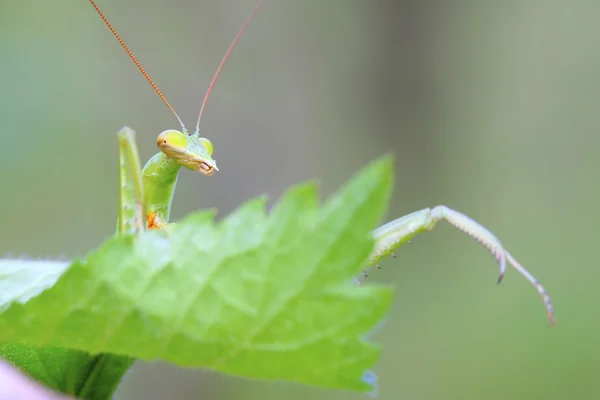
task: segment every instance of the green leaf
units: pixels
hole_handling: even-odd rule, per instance
[[[106,242],[84,259],[73,262],[50,289],[40,284],[38,296],[24,302],[22,294],[23,280],[4,279],[3,283],[14,296],[4,297],[0,309],[0,343],[19,342],[34,346],[54,346],[92,353],[112,353],[147,360],[162,359],[181,366],[202,367],[249,378],[286,380],[322,387],[366,392],[374,389],[368,371],[376,365],[380,350],[365,338],[384,316],[391,302],[392,291],[389,287],[355,284],[353,278],[358,275],[373,246],[371,231],[381,218],[389,200],[392,183],[392,160],[388,157],[371,164],[319,209],[315,184],[299,185],[289,190],[267,216],[264,197],[250,201],[216,225],[213,212],[198,212],[166,230],[144,232],[136,236],[119,236]]]
[[[13,302],[25,303],[45,290],[53,286],[61,275],[65,272],[69,264],[68,262],[54,261],[10,259],[0,259],[0,310],[4,309]]]

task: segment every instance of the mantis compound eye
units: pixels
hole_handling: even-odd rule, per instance
[[[157,139],[157,143],[158,147],[162,150],[166,147],[173,148],[186,148],[188,144],[187,138],[182,132],[175,130],[166,130],[159,134]]]
[[[212,156],[214,149],[214,147],[212,143],[209,139],[203,137],[202,136],[199,140],[201,144],[206,150],[209,155]]]

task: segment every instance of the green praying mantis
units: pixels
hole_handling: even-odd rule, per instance
[[[214,149],[211,140],[200,136],[199,125],[208,99],[216,81],[226,61],[245,30],[265,1],[260,0],[246,20],[230,45],[210,83],[201,106],[195,130],[192,134],[188,133],[181,119],[102,12],[94,0],[90,2],[109,29],[168,108],[181,125],[182,130],[167,130],[159,134],[157,142],[160,151],[148,161],[142,170],[133,131],[125,127],[118,133],[120,153],[120,203],[117,227],[117,233],[134,233],[147,229],[168,229],[170,211],[178,175],[182,166],[188,169],[211,177],[218,169],[215,161],[212,157]],[[556,322],[554,310],[549,296],[543,287],[504,247],[499,239],[486,228],[469,217],[445,206],[440,205],[433,208],[425,208],[389,222],[373,231],[374,249],[364,265],[365,271],[374,266],[379,267],[377,263],[386,256],[395,257],[394,251],[404,244],[409,243],[412,237],[422,232],[431,231],[439,220],[445,220],[455,227],[473,238],[489,250],[499,265],[498,284],[503,280],[507,262],[533,286],[542,298],[545,306],[547,316],[552,326]]]

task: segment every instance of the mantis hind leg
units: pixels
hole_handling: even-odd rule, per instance
[[[504,247],[499,239],[486,228],[466,215],[442,205],[431,208],[426,208],[404,216],[385,224],[373,231],[373,237],[375,241],[374,249],[365,264],[365,269],[374,265],[378,267],[377,262],[389,254],[395,257],[394,251],[404,244],[409,243],[411,238],[419,233],[432,230],[438,221],[445,220],[459,230],[475,239],[493,255],[499,265],[499,271],[498,284],[503,280],[507,262],[533,286],[542,298],[546,309],[547,317],[552,325],[556,323],[554,310],[549,295],[539,281],[520,264]]]

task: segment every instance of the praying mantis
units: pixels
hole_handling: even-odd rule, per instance
[[[182,130],[166,130],[158,135],[157,144],[160,151],[141,168],[133,131],[125,127],[118,133],[120,154],[120,204],[117,225],[117,233],[134,233],[147,229],[168,229],[171,205],[180,169],[183,167],[211,177],[218,169],[215,161],[212,157],[214,149],[211,140],[200,136],[199,125],[208,99],[228,57],[246,29],[265,1],[260,0],[246,20],[230,45],[219,65],[202,102],[195,130],[189,134],[177,113],[102,12],[94,0],[90,2],[109,29],[152,87],[181,125]],[[411,213],[387,223],[373,231],[374,248],[364,265],[365,270],[374,266],[384,257],[389,256],[395,257],[394,251],[402,245],[410,242],[411,238],[422,232],[431,231],[439,221],[444,220],[459,230],[475,239],[489,251],[496,260],[499,266],[498,284],[503,280],[507,263],[526,279],[537,291],[541,297],[545,307],[547,318],[553,326],[556,322],[555,315],[550,298],[543,286],[505,249],[501,241],[485,227],[469,217],[443,205],[427,208]]]

